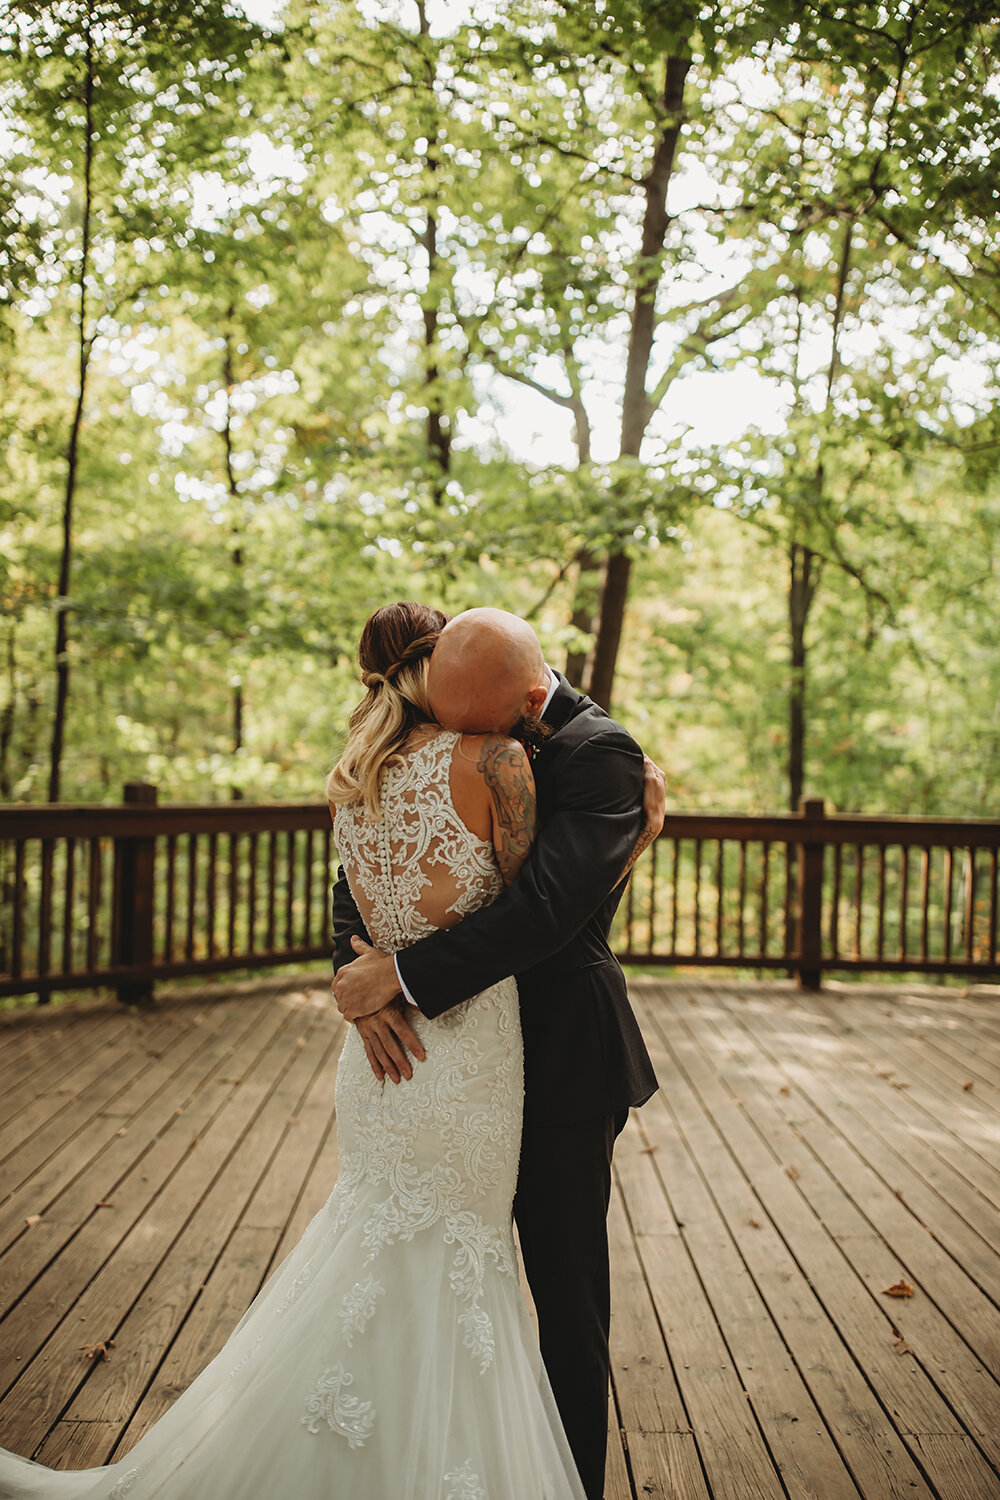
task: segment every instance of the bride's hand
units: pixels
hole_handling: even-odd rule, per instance
[[[412,1078],[412,1066],[407,1055],[407,1049],[419,1060],[424,1060],[426,1052],[405,1014],[411,1007],[398,1000],[394,1000],[380,1011],[358,1020],[355,1024],[363,1042],[368,1060],[377,1079],[381,1082],[387,1075],[394,1084],[399,1082],[401,1077]]]

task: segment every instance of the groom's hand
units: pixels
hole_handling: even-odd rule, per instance
[[[369,945],[356,935],[351,937],[351,944],[358,958],[339,969],[333,981],[332,988],[337,1007],[346,1020],[354,1022],[380,1011],[400,993],[400,986],[392,957]]]
[[[355,1024],[363,1042],[368,1060],[377,1079],[381,1081],[388,1076],[393,1083],[398,1083],[401,1077],[412,1078],[412,1066],[407,1055],[407,1049],[419,1060],[424,1060],[426,1052],[405,1014],[410,1008],[397,999],[387,1006],[373,1015],[361,1018]]]

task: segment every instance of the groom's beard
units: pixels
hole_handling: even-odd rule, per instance
[[[511,728],[510,736],[522,743],[530,753],[537,752],[555,732],[554,727],[539,718],[527,715],[520,715]]]

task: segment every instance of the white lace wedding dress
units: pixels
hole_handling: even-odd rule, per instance
[[[510,1215],[519,1153],[522,1089],[521,1045],[515,983],[507,979],[435,1020],[416,1020],[428,1057],[399,1086],[374,1080],[356,1029],[348,1028],[335,1089],[341,1172],[334,1191],[297,1246],[266,1284],[224,1347],[181,1397],[120,1462],[100,1469],[58,1472],[0,1452],[0,1498],[165,1500],[584,1500],[518,1284]],[[449,769],[458,736],[441,732],[386,773],[382,816],[373,824],[349,807],[336,812],[336,843],[374,943],[393,951],[425,934],[447,909],[447,924],[492,899],[502,885],[491,847],[465,828],[450,797]]]

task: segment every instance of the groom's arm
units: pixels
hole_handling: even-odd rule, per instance
[[[346,964],[354,960],[357,956],[351,946],[351,937],[357,936],[370,945],[371,939],[350,890],[343,866],[339,865],[332,895],[333,966],[335,973]]]
[[[622,729],[613,726],[581,743],[559,770],[558,806],[542,827],[520,876],[494,903],[470,915],[455,927],[434,934],[396,954],[399,975],[409,995],[426,1016],[436,1016],[507,975],[530,967],[564,947],[597,909],[619,879],[643,826],[644,763],[641,750]]]

